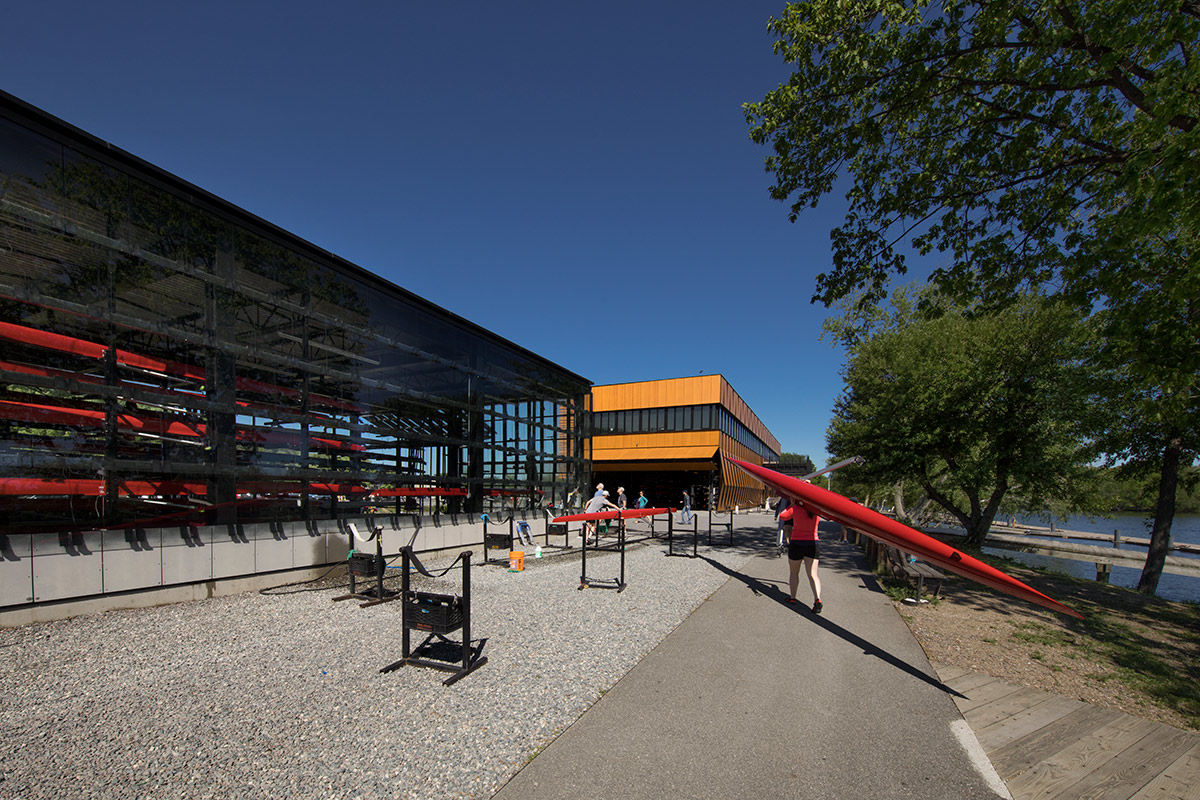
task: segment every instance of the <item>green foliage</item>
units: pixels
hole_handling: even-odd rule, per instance
[[[1095,393],[1111,423],[1096,441],[1109,460],[1145,474],[1158,471],[1153,540],[1140,589],[1155,591],[1177,493],[1177,476],[1200,455],[1200,354],[1194,333],[1200,326],[1200,76],[1200,8],[1191,0],[1099,0],[1087,3],[1016,0],[1000,3],[953,0],[812,0],[792,4],[767,26],[777,38],[774,51],[795,69],[787,82],[744,108],[752,140],[772,147],[765,166],[774,178],[771,195],[790,204],[793,221],[843,180],[849,205],[844,224],[832,231],[833,268],[818,277],[814,299],[829,304],[852,297],[863,312],[886,296],[890,280],[906,272],[905,252],[948,254],[929,278],[945,296],[1001,308],[1027,292],[1054,293],[1093,317],[1102,344],[1090,355],[1093,373],[1107,385]]]
[[[811,459],[808,455],[785,452],[780,454],[779,460],[778,464],[783,471],[790,473],[805,474],[810,474],[816,470]]]
[[[1155,506],[1158,477],[1125,469],[1107,468],[1094,469],[1097,501],[1094,508],[1098,511],[1152,513]],[[1200,469],[1193,467],[1182,471],[1180,478],[1180,486],[1177,498],[1177,513],[1195,514],[1200,512]]]
[[[884,298],[889,277],[906,271],[902,244],[920,253],[947,252],[954,258],[934,273],[932,281],[959,297],[985,296],[1002,302],[1018,291],[1066,276],[1080,297],[1105,289],[1092,271],[1099,263],[1128,264],[1131,249],[1153,239],[1165,248],[1195,235],[1199,157],[1200,61],[1193,52],[1200,34],[1200,10],[1179,0],[1105,0],[1089,3],[862,0],[814,0],[792,4],[767,26],[778,38],[773,48],[795,71],[787,82],[744,108],[752,139],[774,148],[765,165],[775,180],[771,196],[790,202],[793,221],[849,175],[847,221],[833,232],[834,269],[818,278],[816,298],[828,304],[864,289],[867,302]]]
[[[851,465],[834,472],[831,487],[837,493],[854,499],[872,508],[889,507],[894,487],[889,483],[877,479],[858,465]],[[824,478],[819,478],[821,485],[825,485]]]
[[[913,599],[917,600],[924,599],[934,607],[939,606],[942,598],[931,596],[918,598],[916,586],[904,579],[881,575],[879,582],[885,594],[892,600],[896,602],[902,602],[907,599]]]
[[[1078,509],[1085,500],[1079,489],[1092,453],[1087,434],[1096,421],[1088,401],[1092,389],[1083,360],[1088,328],[1064,307],[1031,297],[1001,312],[972,315],[954,308],[932,318],[912,311],[902,292],[895,307],[900,310],[885,328],[849,341],[845,394],[837,401],[827,440],[831,453],[864,455],[867,464],[855,467],[854,480],[880,485],[910,480],[960,521],[974,541],[982,538],[1008,492],[1018,488],[1025,503],[1042,508],[1052,499]],[[831,324],[833,331],[846,320]]]

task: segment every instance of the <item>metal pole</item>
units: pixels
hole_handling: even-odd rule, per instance
[[[801,480],[809,480],[852,464],[860,464],[865,463],[865,459],[860,456],[854,456],[822,469],[801,477]]]
[[[587,523],[583,522],[581,529],[581,573],[579,590],[585,588],[587,579],[586,576],[587,530]]]
[[[385,596],[384,582],[385,566],[382,549],[382,527],[377,527],[374,531],[377,545],[376,550],[376,559],[375,564],[377,580],[376,600],[383,600]]]
[[[618,584],[622,589],[625,584],[625,548],[626,544],[625,537],[626,532],[624,519],[618,515],[619,527],[618,531],[620,547],[620,576]]]
[[[402,589],[401,600],[403,604],[402,613],[402,660],[410,658],[410,632],[408,622],[408,618],[411,612],[409,599],[410,585],[410,551],[406,546],[402,552]]]
[[[462,655],[464,672],[470,668],[471,640],[471,612],[470,603],[471,595],[470,572],[470,561],[471,551],[467,550],[463,552],[462,581],[462,601],[463,625],[462,629],[463,641],[463,651]]]

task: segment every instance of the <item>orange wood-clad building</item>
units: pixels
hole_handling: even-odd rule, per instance
[[[632,504],[644,490],[652,505],[678,506],[686,489],[694,507],[726,510],[763,504],[768,491],[761,484],[727,465],[721,456],[728,455],[758,464],[779,459],[780,443],[722,375],[713,375],[598,386],[592,388],[593,433],[591,438],[593,469],[596,479],[605,483],[614,496],[616,486],[624,486]]]

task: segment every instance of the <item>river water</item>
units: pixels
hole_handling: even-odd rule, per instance
[[[1122,537],[1136,537],[1149,538],[1152,519],[1143,515],[1120,515],[1113,518],[1091,518],[1073,515],[1065,520],[1053,520],[1056,529],[1101,533],[1109,535],[1118,530]],[[1009,557],[1028,565],[1043,567],[1081,578],[1095,579],[1096,569],[1093,563],[984,547],[985,552]],[[1163,573],[1160,578],[1157,595],[1168,600],[1200,603],[1200,578]],[[1172,542],[1200,544],[1200,514],[1176,515],[1172,522]],[[1113,565],[1110,584],[1135,589],[1142,570]],[[1046,526],[1052,521],[1048,518],[1018,517],[1018,523]],[[1124,544],[1123,548],[1144,554],[1147,548]],[[1103,543],[1078,539],[1080,544],[1099,545]],[[1171,555],[1196,558],[1197,556],[1173,551]]]

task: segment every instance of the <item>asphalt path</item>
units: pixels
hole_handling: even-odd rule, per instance
[[[787,604],[787,561],[766,548],[738,570],[707,562],[729,579],[590,709],[493,796],[499,800],[595,796],[609,798],[727,798],[750,797],[813,798],[992,798],[1005,791],[987,778],[991,766],[972,754],[973,737],[953,702],[954,691],[940,682],[895,606],[880,590],[859,549],[823,528],[820,566],[824,611],[813,615],[807,582],[801,575],[800,604]],[[739,540],[770,541],[772,528],[738,530]]]

